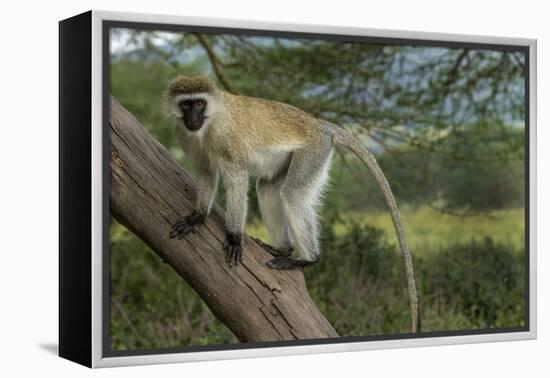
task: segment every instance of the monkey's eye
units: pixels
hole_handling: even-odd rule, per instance
[[[203,100],[197,100],[195,104],[197,104],[195,105],[201,108],[205,106],[205,101]]]
[[[188,100],[183,100],[185,101],[181,101],[179,105],[181,106],[179,107],[190,108],[192,107],[192,101]]]

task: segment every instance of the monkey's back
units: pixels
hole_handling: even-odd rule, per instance
[[[320,138],[323,129],[319,126],[319,120],[307,113],[293,106],[276,101],[253,97],[243,96],[227,95],[226,103],[234,103],[227,109],[231,114],[235,127],[239,128],[238,134],[254,145],[261,147],[267,147],[275,145],[293,145],[298,146],[314,142]],[[232,111],[239,108],[238,112]]]

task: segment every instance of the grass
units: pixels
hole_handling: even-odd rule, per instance
[[[405,207],[401,209],[402,220],[405,226],[408,241],[412,252],[417,256],[425,256],[431,253],[436,253],[449,245],[465,243],[472,241],[481,241],[488,236],[496,243],[508,245],[515,250],[522,250],[524,246],[524,209],[507,209],[481,213],[475,216],[461,217],[443,213],[426,205],[418,208]],[[341,214],[342,218],[351,219],[365,225],[369,225],[384,231],[388,242],[397,245],[397,240],[389,212],[348,212]],[[251,235],[269,241],[267,231],[260,220],[254,220],[247,225],[246,231]],[[338,223],[334,226],[336,235],[345,234],[350,226],[343,223]]]
[[[431,252],[436,252],[451,244],[462,244],[473,240],[480,241],[487,237],[491,237],[496,243],[508,245],[514,249],[522,249],[524,245],[524,209],[512,209],[500,210],[467,217],[459,217],[441,212],[429,207],[425,206],[416,209],[406,208],[402,210],[402,220],[405,226],[411,250],[420,257]],[[387,212],[379,212],[366,215],[362,214],[346,214],[367,224],[385,231],[389,242],[396,244],[397,242],[390,216]]]

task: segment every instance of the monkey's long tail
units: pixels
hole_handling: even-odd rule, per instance
[[[349,132],[335,125],[330,127],[333,132],[333,143],[339,145],[347,147],[364,162],[374,177],[383,193],[388,206],[389,206],[392,220],[401,249],[403,255],[407,279],[412,321],[412,332],[420,332],[421,328],[421,319],[413,267],[412,260],[397,204],[389,184],[375,158],[361,142]]]

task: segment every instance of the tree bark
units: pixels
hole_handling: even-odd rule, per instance
[[[338,337],[337,333],[311,300],[301,271],[278,271],[267,268],[265,264],[272,257],[247,236],[243,241],[243,263],[237,266],[229,267],[225,261],[222,246],[225,238],[223,212],[217,205],[197,233],[191,233],[181,240],[168,238],[171,226],[179,217],[191,213],[196,193],[191,177],[173,160],[166,149],[146,132],[134,116],[120,105],[117,100],[111,97],[110,130],[111,149],[110,172],[110,206],[112,215],[142,240],[180,275],[200,296],[219,320],[225,324],[241,341],[273,341]]]

